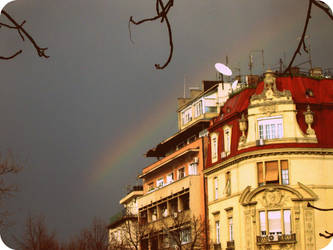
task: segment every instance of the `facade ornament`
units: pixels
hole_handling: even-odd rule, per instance
[[[254,94],[251,98],[251,104],[253,105],[255,101],[291,101],[291,94],[289,90],[287,90],[279,91],[276,86],[276,81],[277,75],[271,70],[267,70],[264,74],[264,89],[262,93],[258,95]],[[261,105],[265,105],[264,103],[260,103]],[[278,99],[283,98],[280,100]]]
[[[278,207],[282,205],[282,203],[284,196],[280,190],[275,188],[268,188],[264,191],[263,200],[263,205],[266,207]]]
[[[247,129],[247,121],[244,115],[244,113],[243,113],[240,120],[239,121],[239,127],[242,133],[242,134],[240,138],[240,143],[244,143],[246,140],[245,132]]]
[[[315,131],[314,130],[311,126],[314,120],[314,112],[310,110],[310,106],[308,104],[307,107],[307,111],[303,113],[305,117],[305,121],[308,126],[307,130],[306,131],[307,134],[310,135],[315,135]]]

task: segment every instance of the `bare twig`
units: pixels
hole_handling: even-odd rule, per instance
[[[173,42],[171,26],[167,16],[172,6],[173,8],[173,0],[168,0],[167,4],[164,7],[162,0],[156,0],[156,4],[155,6],[156,12],[156,16],[150,18],[146,18],[138,21],[134,21],[133,16],[130,17],[129,22],[135,25],[139,25],[146,22],[151,22],[160,19],[162,24],[165,21],[167,27],[169,39],[169,43],[170,49],[169,56],[165,63],[161,66],[159,65],[161,64],[155,64],[155,68],[158,69],[164,69],[170,62],[172,58],[173,52]],[[130,28],[129,26],[130,39],[132,42]]]
[[[308,51],[306,46],[305,43],[305,37],[309,21],[311,17],[311,11],[313,0],[309,0],[308,11],[307,10],[307,15],[303,31],[302,35],[297,48],[296,49],[290,62],[289,63],[289,64],[283,73],[284,74],[286,74],[288,71],[291,75],[291,67],[297,55],[297,54],[301,54],[301,48],[303,44],[303,48],[306,52]]]
[[[325,234],[319,233],[320,236],[328,239],[329,238],[333,237],[333,233],[331,233],[327,231],[325,231]]]
[[[308,202],[307,205],[307,207],[310,207],[320,211],[333,211],[333,208],[329,209],[325,209],[316,207],[312,205]]]
[[[30,41],[35,48],[37,52],[39,57],[49,58],[49,56],[45,54],[45,53],[48,48],[42,48],[38,46],[38,45],[32,37],[23,27],[23,25],[27,22],[25,21],[24,21],[20,24],[15,21],[15,19],[4,10],[2,10],[2,14],[7,17],[7,18],[13,25],[14,26],[3,23],[0,23],[0,27],[3,26],[10,29],[16,29],[22,40],[25,41],[24,36]],[[0,59],[5,60],[9,60],[15,57],[19,54],[22,53],[22,50],[19,50],[19,51],[12,55],[12,56],[6,57],[2,56]]]
[[[313,4],[317,6],[317,7],[321,9],[329,16],[332,21],[333,21],[333,16],[330,11],[329,7],[326,7],[322,5],[322,4],[315,0],[312,0]]]

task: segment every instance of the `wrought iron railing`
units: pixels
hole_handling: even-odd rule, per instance
[[[293,234],[287,234],[275,235],[261,236],[257,236],[257,245],[266,244],[286,243],[296,243],[296,235],[295,233]]]

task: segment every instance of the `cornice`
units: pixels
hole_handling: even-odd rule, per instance
[[[231,158],[216,164],[213,166],[203,171],[204,175],[207,176],[217,171],[246,160],[256,158],[267,156],[284,155],[332,155],[333,157],[333,149],[329,148],[279,148],[277,149],[265,149],[247,152],[231,157]]]

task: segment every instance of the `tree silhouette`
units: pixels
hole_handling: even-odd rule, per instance
[[[173,42],[171,26],[169,21],[168,16],[170,10],[174,4],[174,0],[167,0],[166,4],[164,4],[163,0],[155,0],[155,5],[156,15],[152,17],[142,19],[136,22],[131,15],[129,20],[129,24],[130,40],[131,38],[130,24],[138,25],[142,24],[146,22],[150,22],[159,20],[161,23],[165,23],[167,27],[169,38],[169,43],[170,47],[168,59],[166,61],[161,67],[160,64],[155,64],[155,69],[162,69],[166,68],[171,61],[173,54]],[[291,75],[291,68],[297,55],[301,55],[302,48],[306,53],[309,53],[308,49],[305,43],[305,38],[309,22],[311,18],[312,6],[314,5],[320,9],[327,14],[329,18],[333,21],[333,16],[328,6],[324,3],[320,1],[314,0],[308,0],[308,9],[304,27],[302,35],[298,45],[288,65],[283,74],[290,73]]]

